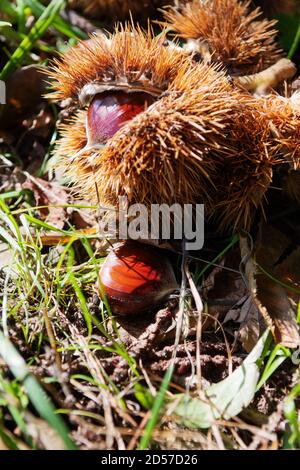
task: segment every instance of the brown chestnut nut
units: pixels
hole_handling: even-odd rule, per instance
[[[111,92],[104,92],[96,95],[93,99],[88,109],[86,126],[88,141],[89,145],[104,144],[109,139],[125,124],[132,119],[138,114],[142,112],[151,104],[156,100],[150,95],[143,92],[137,92],[127,93],[123,91],[115,91]]]
[[[116,245],[107,257],[100,271],[100,280],[105,294],[111,309],[114,314],[127,315],[133,315],[152,310],[159,307],[168,296],[178,288],[178,286],[172,266],[165,253],[161,250],[152,246],[129,240]]]

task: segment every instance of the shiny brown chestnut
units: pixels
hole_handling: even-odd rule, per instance
[[[161,305],[171,293],[178,289],[178,286],[172,266],[165,253],[161,250],[153,246],[140,243],[135,241],[127,240],[116,245],[107,257],[100,271],[100,281],[105,294],[111,309],[114,314],[125,315],[134,315],[153,310]]]
[[[151,104],[156,100],[150,95],[143,92],[127,92],[116,90],[107,92],[99,93],[93,99],[88,108],[86,128],[88,141],[88,145],[102,144],[106,143],[121,127],[137,115],[142,112]]]

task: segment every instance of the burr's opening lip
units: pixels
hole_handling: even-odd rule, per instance
[[[122,91],[126,93],[133,93],[142,92],[151,96],[157,99],[165,92],[161,89],[152,85],[146,80],[132,82],[120,81],[98,82],[92,82],[85,85],[81,90],[78,96],[79,102],[81,106],[85,106],[90,104],[94,97],[99,94],[110,91]]]

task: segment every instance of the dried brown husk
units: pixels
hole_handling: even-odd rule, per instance
[[[167,88],[169,83],[176,75],[181,64],[185,59],[185,53],[178,47],[167,47],[164,34],[155,37],[149,30],[146,34],[141,29],[128,26],[121,26],[116,29],[115,33],[107,36],[103,34],[94,34],[89,40],[80,42],[64,54],[60,60],[55,60],[49,74],[53,80],[52,84],[55,92],[51,94],[51,98],[59,100],[71,98],[78,102],[79,94],[85,85],[94,83],[109,84],[118,82],[131,88],[137,83],[141,84],[146,88],[153,88],[163,91]]]
[[[277,31],[275,27],[277,21],[263,18],[261,9],[257,7],[254,11],[250,7],[252,1],[224,0],[193,0],[189,2],[182,2],[180,6],[167,9],[164,15],[166,21],[165,25],[175,31],[177,36],[190,41],[190,45],[203,55],[206,60],[209,56],[211,61],[224,64],[231,75],[244,75],[256,73],[265,69],[281,58],[281,52],[276,41]],[[203,54],[206,49],[207,54]]]
[[[232,123],[229,128],[227,145],[233,149],[226,157],[225,163],[221,173],[219,173],[218,188],[218,203],[216,207],[221,226],[225,228],[229,226],[235,229],[249,229],[255,213],[259,208],[263,209],[266,193],[272,181],[274,168],[278,163],[277,148],[272,142],[269,123],[267,116],[253,106],[254,98],[241,94],[241,98],[231,117]]]
[[[257,99],[257,104],[263,107],[263,111],[267,114],[270,120],[272,133],[275,141],[280,146],[280,150],[285,161],[290,163],[292,169],[296,170],[300,169],[300,92],[296,91],[291,97],[284,97],[277,94],[271,94],[264,98]]]
[[[108,40],[97,35],[87,43],[82,43],[57,62],[53,74],[56,99],[69,98],[77,99],[83,87],[90,82],[106,83],[124,81],[135,87],[139,79],[148,86],[154,86],[162,91],[156,102],[123,126],[102,148],[85,148],[86,142],[85,128],[86,110],[80,110],[70,123],[64,125],[62,131],[63,136],[57,147],[56,152],[66,173],[81,193],[95,203],[118,207],[118,196],[127,196],[129,203],[157,204],[190,203],[205,203],[206,216],[217,216],[220,225],[236,229],[249,227],[256,209],[261,205],[272,178],[273,165],[277,163],[274,146],[270,145],[269,116],[258,107],[253,106],[253,97],[233,87],[220,67],[204,64],[195,64],[175,47],[165,45],[164,37],[154,37],[149,33],[129,29],[115,32]]]
[[[256,100],[253,105],[259,108],[261,112],[265,113],[268,119],[271,132],[270,142],[276,153],[276,157],[281,169],[282,189],[293,199],[300,202],[300,188],[299,190],[300,173],[300,92],[296,91],[289,97],[285,97],[274,93]]]

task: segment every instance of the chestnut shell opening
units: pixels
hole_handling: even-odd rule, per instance
[[[86,129],[87,137],[89,146],[105,144],[122,126],[149,107],[156,100],[153,96],[144,92],[126,92],[118,90],[114,90],[101,93],[95,95],[89,106],[87,114]]]

